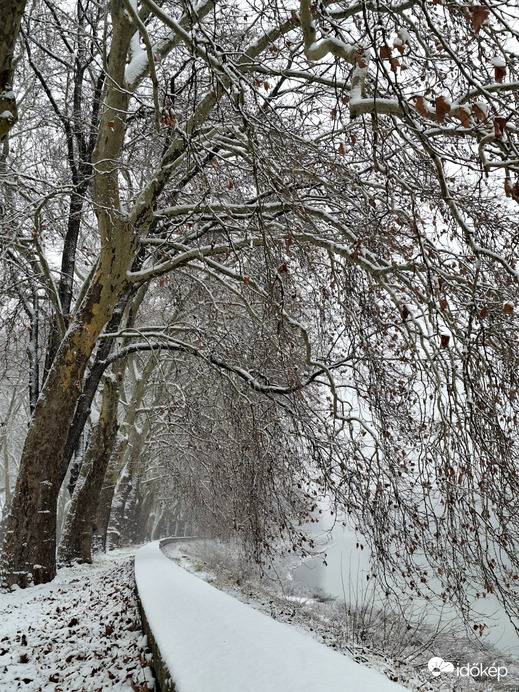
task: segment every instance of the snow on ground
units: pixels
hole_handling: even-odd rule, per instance
[[[286,593],[282,604],[270,591],[250,593],[258,606],[271,615],[314,630],[312,635],[349,653],[350,658],[335,652],[288,626],[259,613],[186,572],[161,554],[155,544],[141,551],[137,566],[139,583],[147,593],[147,608],[154,612],[152,625],[177,678],[178,692],[259,692],[321,690],[347,692],[402,692],[405,688],[392,682],[379,673],[355,664],[352,655],[404,682],[408,689],[420,691],[466,689],[437,679],[424,684],[423,679],[411,681],[388,657],[375,657],[369,650],[339,636],[330,619],[333,610],[324,610],[319,621],[310,617],[313,608],[310,600]],[[52,583],[0,595],[0,691],[55,692],[146,692],[154,687],[150,653],[141,629],[134,588],[132,550],[112,552],[95,560],[94,565],[83,565],[60,570]],[[519,692],[519,687],[513,684],[519,677],[510,671],[509,681],[491,688],[477,680],[469,687],[480,692],[513,690]],[[179,545],[178,554],[183,555],[186,543]]]
[[[413,691],[428,692],[467,692],[472,689],[481,692],[519,692],[519,667],[516,661],[487,645],[467,636],[466,632],[454,623],[449,627],[434,628],[420,619],[411,623],[389,607],[380,611],[369,597],[346,604],[344,600],[331,597],[318,587],[298,583],[292,576],[298,561],[280,559],[263,571],[259,571],[246,561],[238,546],[211,540],[198,540],[191,542],[176,542],[162,546],[164,554],[181,566],[234,597],[279,621],[287,623],[307,633],[318,641],[346,655],[365,666],[381,671],[390,679]],[[509,668],[506,680],[492,681],[462,679],[452,675],[432,676],[428,669],[428,661],[439,653],[447,652],[449,660],[464,662],[468,660],[504,664]]]
[[[146,638],[142,633],[134,587],[133,559],[128,551],[115,551],[95,560],[93,565],[81,565],[59,570],[56,579],[51,583],[0,595],[0,692],[20,690],[27,692],[103,692],[108,689],[117,692],[145,692],[154,688],[154,681],[151,669],[151,654],[146,646]]]
[[[136,555],[136,580],[140,598],[155,639],[179,692],[279,692],[314,692],[319,689],[328,692],[403,692],[404,688],[388,679],[378,672],[364,667],[314,640],[296,629],[272,619],[224,593],[183,569],[166,557],[156,541],[140,549]]]

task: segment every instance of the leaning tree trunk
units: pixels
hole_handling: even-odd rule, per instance
[[[145,494],[139,493],[139,497],[133,514],[130,529],[130,536],[132,543],[140,543],[149,540],[154,540],[157,536],[153,530],[155,522],[153,507],[155,498],[153,491]]]
[[[136,443],[133,447],[128,449],[128,460],[123,469],[116,485],[106,540],[108,551],[131,542],[128,530],[129,519],[134,508],[134,504],[140,480],[138,467],[143,445],[146,438],[146,434],[140,433],[137,437]]]
[[[105,378],[103,390],[101,411],[99,420],[94,429],[91,440],[72,499],[63,534],[58,551],[58,563],[69,564],[73,562],[92,563],[92,542],[97,506],[105,474],[115,443],[117,432],[117,413],[122,376],[122,371],[114,378]]]
[[[106,552],[106,543],[108,526],[109,524],[113,498],[118,475],[118,462],[117,455],[114,454],[106,472],[99,498],[95,520],[95,525],[92,548],[94,553],[99,553]]]
[[[128,217],[121,212],[117,168],[112,163],[119,158],[125,133],[125,120],[130,93],[116,85],[124,85],[124,70],[132,34],[130,21],[122,3],[112,3],[113,32],[109,63],[109,82],[95,150],[93,156],[92,198],[96,206],[101,249],[97,269],[78,313],[73,320],[60,346],[39,397],[22,453],[18,478],[9,516],[3,545],[0,578],[2,586],[18,585],[24,587],[32,583],[43,583],[53,579],[56,569],[56,514],[59,489],[59,474],[65,444],[80,393],[85,370],[101,332],[109,320],[128,283],[127,275],[138,247],[137,234]]]
[[[107,499],[102,495],[103,484],[115,446],[118,427],[117,421],[119,397],[127,363],[125,358],[117,360],[112,367],[112,374],[104,378],[101,412],[100,418],[94,430],[73,496],[62,540],[58,552],[58,559],[61,564],[69,564],[74,561],[91,563],[92,559],[92,551],[98,542],[97,537],[99,531],[97,525],[97,517],[100,501]],[[131,308],[126,320],[126,326],[131,326],[145,292],[141,291]],[[144,392],[145,381],[141,386],[140,402]],[[136,409],[137,405],[130,403],[130,409]],[[132,423],[135,419],[136,413],[133,411]],[[155,366],[154,360],[150,372]]]
[[[127,482],[131,481],[130,469],[133,462],[130,460],[140,458],[149,427],[147,421],[139,433],[134,427],[131,434],[124,436],[122,442],[123,451],[115,453],[105,478],[99,502],[95,524],[94,551],[103,552],[119,545],[119,540],[117,535],[118,527],[125,512],[126,500],[130,491],[130,487]],[[106,538],[110,532],[110,541]],[[129,458],[128,464],[124,462]]]
[[[1,581],[6,586],[17,584],[22,587],[49,581],[55,576],[56,514],[59,486],[59,473],[64,446],[80,392],[83,375],[97,340],[124,288],[125,276],[131,261],[128,228],[123,238],[127,245],[119,239],[121,250],[115,254],[105,252],[101,264],[80,314],[64,339],[37,403],[22,455],[18,478],[9,514],[2,552]],[[110,267],[105,266],[108,259]]]

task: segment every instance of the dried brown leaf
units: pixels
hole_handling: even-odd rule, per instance
[[[446,100],[444,96],[440,96],[435,99],[436,117],[438,123],[442,125],[445,121],[445,116],[450,112],[451,108],[450,104]]]
[[[501,139],[503,138],[507,122],[506,118],[499,117],[494,119],[494,131],[496,139]]]
[[[489,11],[486,7],[482,6],[475,6],[470,9],[471,20],[475,33],[479,33],[481,27],[488,18],[489,16]]]
[[[496,65],[494,68],[495,81],[499,83],[502,83],[504,78],[506,75],[506,66]]]
[[[461,123],[462,126],[467,129],[471,127],[471,115],[469,111],[467,109],[460,107],[458,113],[459,111],[459,116]]]
[[[429,114],[424,101],[423,97],[417,97],[415,105],[416,109],[419,113],[425,117],[428,117]]]
[[[472,113],[475,118],[478,122],[485,122],[487,118],[484,112],[479,105],[473,103],[472,108]]]

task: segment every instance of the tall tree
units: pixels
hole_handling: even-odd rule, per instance
[[[28,297],[38,288],[39,312],[52,313],[55,325],[45,377],[25,445],[3,549],[3,580],[7,584],[49,580],[55,572],[55,509],[64,447],[98,342],[127,338],[124,349],[101,360],[162,348],[225,374],[236,388],[246,387],[291,412],[301,406],[300,425],[310,472],[355,519],[390,578],[421,593],[441,582],[440,594],[469,612],[472,582],[478,595],[496,594],[512,616],[517,615],[518,550],[517,475],[517,214],[519,162],[516,128],[517,30],[506,3],[463,4],[400,0],[386,4],[301,1],[297,8],[279,0],[244,8],[243,3],[182,3],[182,9],[143,0],[141,4],[112,0],[105,15],[94,5],[81,5],[73,25],[57,2],[45,4],[46,30],[59,38],[53,51],[36,31],[25,31],[27,58],[49,102],[45,121],[28,100],[26,122],[40,125],[14,138],[4,176],[16,196],[6,205],[13,231],[5,234],[6,257],[20,258]],[[133,332],[111,321],[131,289],[150,282],[159,294],[186,299],[181,286],[196,284],[203,294],[182,323],[141,321]],[[41,132],[83,172],[77,176],[44,158]],[[54,251],[69,259],[57,271]],[[98,103],[97,116],[85,103]]]

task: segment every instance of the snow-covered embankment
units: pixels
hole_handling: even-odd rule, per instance
[[[167,558],[161,551],[159,542],[154,542],[137,551],[135,563],[137,589],[142,608],[144,624],[154,651],[155,668],[163,690],[183,692],[249,692],[311,692],[321,689],[331,692],[403,692],[404,688],[390,681],[380,673],[362,666],[287,625],[276,621],[229,596],[189,573]]]

